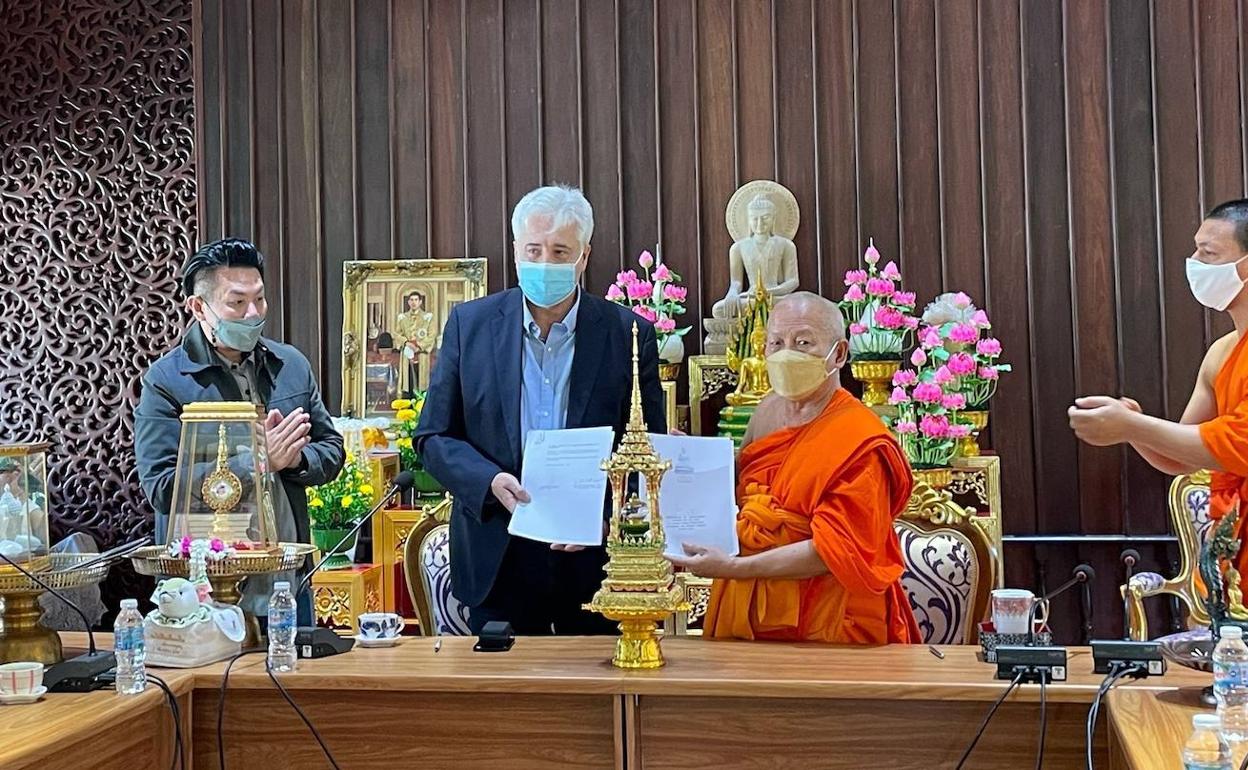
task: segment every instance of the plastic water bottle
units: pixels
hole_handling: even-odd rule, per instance
[[[114,629],[114,650],[117,662],[115,688],[118,695],[134,695],[144,691],[147,683],[145,668],[145,643],[143,619],[137,608],[137,599],[123,599],[120,604],[121,610],[116,619]]]
[[[1232,761],[1232,753],[1226,740],[1221,734],[1221,719],[1215,714],[1197,714],[1192,717],[1193,731],[1183,749],[1182,758],[1185,770],[1233,770]]]
[[[1240,627],[1227,625],[1220,628],[1221,638],[1213,653],[1214,689],[1223,737],[1232,744],[1248,740],[1248,649],[1243,640],[1243,632]]]
[[[276,581],[268,609],[268,665],[271,670],[277,672],[287,672],[295,670],[297,659],[295,642],[297,630],[296,625],[296,602],[290,590],[290,584],[286,581]]]

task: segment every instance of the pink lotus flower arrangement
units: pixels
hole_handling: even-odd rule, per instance
[[[927,324],[918,333],[919,347],[915,355],[922,353],[948,372],[949,378],[945,385],[963,397],[968,411],[983,411],[996,391],[1000,373],[1012,371],[1010,365],[999,361],[1002,351],[1001,343],[991,335],[991,322],[986,312],[975,307],[970,297],[963,293],[941,295],[924,310],[923,321]]]
[[[866,268],[847,271],[844,281],[847,289],[839,305],[848,327],[851,361],[899,361],[909,347],[912,333],[919,327],[919,320],[912,315],[916,302],[916,294],[899,290],[901,275],[895,263],[890,261],[880,268],[881,255],[871,241],[863,256]]]
[[[954,456],[958,440],[970,435],[970,427],[960,422],[957,415],[967,407],[965,397],[952,387],[957,379],[947,365],[938,363],[920,346],[912,353],[910,361],[914,368],[898,369],[893,378],[893,392],[888,402],[897,409],[897,415],[891,422],[891,426],[912,466],[917,469],[948,467]]]
[[[687,288],[679,284],[682,278],[648,251],[643,251],[637,260],[645,277],[639,276],[636,270],[621,271],[617,276],[617,280],[606,292],[606,299],[628,308],[655,325],[658,348],[660,352],[670,337],[683,337],[692,327],[676,328],[675,316],[684,314],[686,310]]]

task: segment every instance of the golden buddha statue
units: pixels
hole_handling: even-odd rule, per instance
[[[737,388],[725,398],[727,403],[735,407],[757,405],[771,391],[765,359],[765,348],[766,330],[764,325],[756,324],[750,335],[750,355],[739,362]]]

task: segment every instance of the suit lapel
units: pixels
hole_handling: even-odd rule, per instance
[[[577,321],[575,348],[569,386],[569,402],[566,428],[583,427],[586,412],[601,366],[609,335],[597,299],[583,292]]]
[[[520,425],[521,378],[523,362],[521,354],[522,298],[520,291],[513,289],[502,305],[492,325],[492,338],[497,341],[499,359],[492,363],[496,373],[500,405],[509,442],[518,466],[521,455]]]

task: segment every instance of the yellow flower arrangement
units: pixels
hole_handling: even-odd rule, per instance
[[[392,402],[391,407],[396,410],[395,421],[390,428],[397,437],[396,443],[400,451],[400,463],[403,470],[417,471],[422,469],[419,457],[415,451],[412,440],[418,424],[425,400],[424,393],[417,393],[414,399],[400,399]]]
[[[362,469],[355,462],[354,456],[348,454],[348,460],[337,478],[326,484],[307,490],[309,516],[314,530],[334,530],[351,528],[367,511],[372,499],[373,487],[367,483]]]

